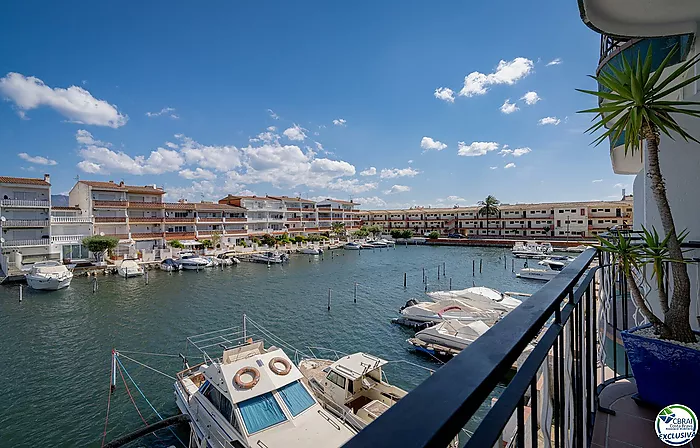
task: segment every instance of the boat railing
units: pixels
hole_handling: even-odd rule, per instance
[[[245,324],[242,326],[236,326],[207,332],[187,337],[188,346],[191,345],[204,356],[205,361],[213,362],[221,358],[220,354],[225,350],[233,349],[244,346],[253,341],[257,341],[261,340],[260,336],[252,332],[248,332]],[[217,355],[213,355],[216,351]]]

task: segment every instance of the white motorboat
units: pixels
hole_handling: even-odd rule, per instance
[[[119,265],[117,269],[119,276],[127,278],[132,277],[140,276],[144,275],[144,271],[143,267],[138,264],[135,260],[129,259],[124,259]]]
[[[349,242],[342,247],[346,250],[361,250],[361,248],[362,248],[360,244],[355,242]]]
[[[315,255],[319,255],[323,254],[323,250],[319,248],[309,247],[305,248],[302,248],[300,251],[301,254]]]
[[[180,264],[176,261],[171,258],[167,258],[161,262],[159,266],[161,270],[167,271],[168,272],[179,271],[180,269]]]
[[[582,245],[584,244],[573,247],[570,247],[565,250],[568,252],[581,253],[588,249],[589,248],[593,247],[589,245]]]
[[[73,273],[64,265],[57,261],[44,261],[33,264],[31,269],[25,276],[28,286],[37,290],[56,290],[65,288],[69,286],[73,277]]]
[[[446,299],[435,302],[418,302],[412,299],[407,302],[405,306],[400,309],[400,313],[402,317],[410,321],[419,322],[440,322],[447,320],[454,319],[465,322],[471,322],[479,320],[492,324],[495,322],[511,309],[490,309],[481,304],[470,303],[465,300],[455,298],[453,299]]]
[[[384,381],[382,374],[382,367],[387,361],[365,353],[357,353],[343,357],[337,361],[313,358],[302,360],[299,364],[299,368],[319,402],[338,417],[344,418],[358,431],[371,423],[404,396],[407,392]]]
[[[210,266],[211,260],[197,255],[191,252],[185,252],[180,254],[178,261],[182,269],[189,270],[198,270]]]
[[[262,253],[256,253],[251,255],[250,260],[256,262],[261,263],[278,264],[283,263],[288,260],[288,256],[282,253],[269,251]]]
[[[372,246],[374,248],[384,248],[388,247],[388,244],[382,240],[368,240],[367,243],[368,244]]]
[[[364,249],[373,249],[377,247],[373,243],[367,242],[363,243],[361,243],[361,248]]]
[[[482,321],[464,322],[456,320],[449,320],[424,329],[416,333],[415,338],[412,338],[407,341],[418,350],[427,352],[433,354],[443,348],[447,348],[446,352],[450,352],[450,354],[456,354],[471,344],[479,337],[488,331],[490,327]]]
[[[561,256],[551,256],[543,260],[538,263],[539,265],[546,266],[553,270],[560,271],[575,259],[571,257]]]
[[[520,258],[545,258],[554,250],[550,243],[538,243],[531,241],[524,242],[520,241],[515,243],[512,252],[515,257]]]
[[[215,332],[200,335],[205,362],[188,368],[178,373],[174,386],[175,401],[181,412],[191,417],[190,446],[219,448],[242,447],[288,447],[292,448],[309,447],[332,448],[342,446],[356,433],[353,429],[321,406],[304,383],[302,373],[290,360],[281,348],[265,349],[262,341],[254,342],[249,340],[243,345],[225,348],[221,358],[212,359],[204,350],[206,346],[213,347],[210,339]],[[227,336],[223,341],[230,341],[231,336]],[[187,340],[196,345],[192,337]]]
[[[216,259],[218,260],[220,265],[230,266],[235,264],[239,264],[240,262],[241,261],[230,253],[223,253],[218,255],[217,255]]]
[[[447,299],[460,299],[476,305],[490,309],[511,310],[518,306],[523,302],[519,299],[515,298],[491,288],[485,287],[472,287],[461,290],[438,291],[427,293],[430,298],[437,301]]]
[[[550,269],[536,268],[522,268],[516,275],[516,277],[534,280],[544,281],[546,282],[552,279],[558,275],[559,271],[554,270]]]

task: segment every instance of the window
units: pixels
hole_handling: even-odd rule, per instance
[[[330,371],[327,377],[327,379],[343,389],[345,389],[345,383],[346,379],[342,376],[333,371]]]
[[[559,231],[559,235],[563,235],[565,233],[563,231]]]
[[[605,212],[610,212],[610,209],[605,209]]]
[[[179,218],[186,218],[188,216],[188,212],[174,212],[174,217]]]
[[[204,395],[217,410],[229,421],[231,420],[232,410],[232,405],[229,399],[224,396],[213,386],[210,383],[203,393]]]
[[[559,227],[561,226],[561,220],[557,220],[556,226]]]
[[[296,416],[313,405],[315,402],[303,385],[298,380],[280,388],[279,392],[291,414]]]
[[[605,222],[602,220],[598,220],[599,225],[600,224],[603,224]]]
[[[80,244],[75,244],[73,245],[66,245],[62,246],[62,255],[63,259],[88,259],[90,258],[88,249]]]
[[[581,208],[583,209],[580,209],[580,214],[581,216],[585,216],[585,209]]]
[[[578,224],[583,224],[583,220],[578,220]]]
[[[564,213],[564,210],[559,210],[559,213]]]
[[[597,212],[597,209],[591,209],[591,212]]]
[[[272,394],[268,392],[259,396],[251,398],[242,402],[238,406],[245,426],[249,434],[252,434],[277,424],[285,421],[286,418],[277,402]]]

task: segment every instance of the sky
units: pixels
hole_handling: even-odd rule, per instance
[[[592,118],[575,112],[596,105],[595,98],[576,92],[576,88],[596,89],[594,81],[585,76],[596,70],[600,37],[581,22],[575,0],[461,2],[433,1],[261,1],[164,2],[0,2],[0,175],[37,177],[50,172],[53,194],[67,194],[78,179],[124,181],[129,184],[163,186],[169,200],[217,200],[228,194],[282,195],[356,200],[365,208],[471,205],[491,194],[504,203],[620,199],[622,187],[630,191],[633,178],[613,174],[607,145],[591,146],[592,136],[583,133]]]

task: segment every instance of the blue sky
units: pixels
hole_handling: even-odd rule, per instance
[[[613,175],[606,146],[590,147],[591,137],[582,133],[591,118],[574,113],[596,103],[573,89],[595,87],[587,76],[597,67],[599,36],[582,24],[575,1],[518,2],[497,0],[488,2],[359,1],[347,3],[322,1],[276,2],[140,2],[127,6],[112,2],[3,2],[0,6],[0,149],[4,163],[0,175],[34,176],[50,171],[55,194],[69,191],[76,178],[165,186],[169,199],[217,199],[228,193],[284,194],[359,200],[369,207],[471,204],[491,193],[506,203],[620,198],[622,185],[630,189],[631,177]]]

